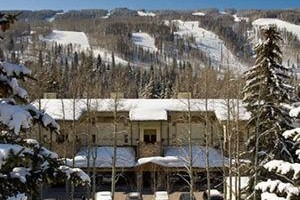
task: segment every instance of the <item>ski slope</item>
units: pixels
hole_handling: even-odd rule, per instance
[[[97,58],[99,54],[101,58],[104,62],[111,63],[112,63],[112,53],[104,49],[99,48],[97,49],[93,49],[93,53],[96,58]],[[114,54],[115,59],[115,63],[117,64],[126,65],[129,63],[127,61],[115,55]]]
[[[252,25],[256,27],[260,27],[264,26],[275,25],[280,29],[284,29],[292,33],[297,36],[300,41],[300,25],[293,24],[279,19],[267,18],[260,18],[252,22]]]
[[[93,51],[93,55],[97,58],[98,55],[100,55],[103,61],[109,63],[113,62],[112,61],[112,53],[104,49],[98,48],[92,49],[89,43],[87,35],[83,32],[68,31],[52,30],[54,31],[43,39],[44,41],[53,43],[53,42],[64,45],[73,44],[76,51],[80,51],[87,52],[92,50]],[[114,55],[116,64],[127,65],[128,62],[121,58],[116,55]]]
[[[132,33],[132,38],[131,38],[133,43],[138,46],[143,48],[145,50],[149,50],[151,52],[156,52],[158,50],[156,46],[155,45],[155,39],[147,33],[141,32],[135,32],[137,33]]]
[[[174,34],[181,38],[187,38],[192,36],[195,40],[194,47],[203,51],[207,53],[211,60],[213,66],[218,67],[222,66],[225,67],[229,66],[232,69],[240,71],[240,70],[244,71],[244,67],[239,61],[231,52],[231,51],[226,48],[225,43],[217,35],[212,32],[200,27],[198,21],[189,21],[173,20],[172,22],[178,27],[178,31]]]
[[[51,34],[50,34],[44,38],[44,41],[51,42],[55,42],[59,44],[65,45],[72,44],[75,46],[75,49],[79,49],[82,51],[86,51],[84,50],[90,49],[90,47],[88,39],[85,33],[83,32],[67,31],[53,30]]]

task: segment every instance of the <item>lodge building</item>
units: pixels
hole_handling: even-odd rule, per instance
[[[173,175],[182,172],[184,177],[191,158],[194,172],[199,174],[200,182],[207,165],[212,173],[224,173],[224,169],[228,162],[227,150],[223,151],[222,146],[227,146],[228,138],[227,134],[229,122],[239,122],[239,141],[240,151],[244,148],[248,136],[246,125],[249,115],[241,102],[233,99],[228,101],[221,99],[191,99],[187,98],[173,99],[137,99],[114,98],[110,99],[42,99],[34,103],[37,107],[40,106],[61,125],[61,135],[41,133],[35,134],[39,137],[62,157],[66,157],[67,164],[85,169],[90,172],[92,168],[96,167],[98,182],[108,182],[111,175],[114,145],[116,146],[116,166],[118,174],[123,176],[120,180],[138,190],[142,188],[149,188],[154,191],[159,189],[170,190],[173,183],[179,178]],[[189,154],[189,143],[192,148],[192,154]],[[235,129],[231,126],[231,130]]]

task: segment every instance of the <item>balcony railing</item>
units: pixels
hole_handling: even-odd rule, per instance
[[[138,149],[137,147],[138,152],[138,156],[139,158],[146,157],[161,156],[162,152],[162,146],[161,142],[155,142],[154,144],[152,143],[139,142],[138,145]]]

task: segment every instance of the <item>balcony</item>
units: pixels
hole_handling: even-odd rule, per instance
[[[162,146],[161,142],[150,143],[140,142],[138,144],[138,149],[137,147],[138,153],[138,158],[149,157],[157,156],[161,156],[162,150]]]

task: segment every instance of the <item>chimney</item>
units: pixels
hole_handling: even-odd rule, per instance
[[[177,97],[179,99],[191,99],[192,96],[190,92],[178,92]]]
[[[46,99],[57,99],[57,93],[46,92],[45,94],[44,92],[43,98]]]

